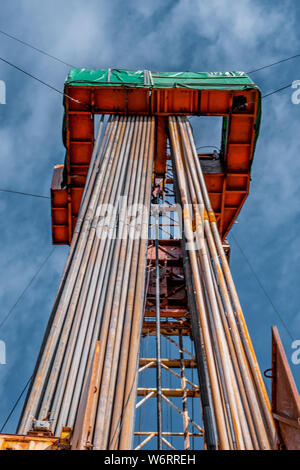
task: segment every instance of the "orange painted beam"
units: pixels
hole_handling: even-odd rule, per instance
[[[94,143],[94,114],[128,114],[153,115],[157,116],[156,135],[156,152],[154,170],[159,176],[165,172],[167,154],[166,150],[167,138],[166,117],[171,114],[183,115],[222,116],[228,118],[227,143],[224,152],[224,171],[218,174],[204,173],[213,208],[216,213],[222,239],[225,238],[241,209],[249,192],[250,170],[255,141],[255,125],[257,118],[257,105],[259,97],[259,91],[255,89],[247,90],[199,90],[183,88],[163,89],[151,89],[143,88],[76,86],[68,85],[65,90],[66,95],[74,99],[66,98],[65,106],[66,114],[66,136],[65,143],[67,151],[67,185],[65,190],[58,187],[51,188],[53,244],[70,244],[77,218]],[[236,105],[241,96],[249,103],[246,109],[240,109]]]

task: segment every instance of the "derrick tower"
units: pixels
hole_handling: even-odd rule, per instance
[[[267,395],[229,267],[230,248],[225,239],[249,193],[250,171],[260,126],[261,98],[259,89],[246,74],[239,72],[213,73],[154,73],[142,71],[72,69],[65,84],[64,101],[65,110],[64,125],[65,163],[55,166],[51,189],[52,231],[54,244],[70,244],[70,250],[18,427],[18,435],[0,435],[0,448],[105,449],[262,449],[299,448],[299,397],[277,331],[273,328],[272,404]],[[196,148],[190,116],[218,116],[223,119],[219,149],[211,153],[199,153]]]

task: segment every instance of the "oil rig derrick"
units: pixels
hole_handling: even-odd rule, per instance
[[[17,434],[0,434],[0,449],[73,449],[77,450],[180,449],[240,450],[300,449],[300,408],[299,397],[276,327],[272,331],[272,366],[269,373],[273,385],[270,404],[229,267],[230,249],[226,238],[249,193],[251,167],[260,126],[261,98],[259,89],[244,72],[208,73],[155,73],[143,71],[71,69],[65,84],[64,97],[64,144],[66,148],[65,163],[55,166],[51,188],[52,234],[54,244],[70,244],[70,250],[20,419]],[[223,120],[219,148],[209,153],[199,153],[195,144],[191,117],[218,116]]]

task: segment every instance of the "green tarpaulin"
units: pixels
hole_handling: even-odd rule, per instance
[[[113,69],[103,70],[92,70],[84,69],[71,69],[64,85],[81,86],[128,86],[148,88],[182,88],[205,89],[236,89],[240,90],[250,88],[257,88],[254,82],[243,72],[166,72],[134,71]]]

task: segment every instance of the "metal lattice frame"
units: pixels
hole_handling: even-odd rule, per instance
[[[175,447],[168,441],[168,437],[183,437],[183,447],[186,451],[190,449],[190,437],[204,437],[204,429],[189,416],[188,407],[188,400],[198,399],[196,404],[200,405],[199,400],[199,386],[189,380],[186,376],[186,367],[192,368],[196,369],[196,360],[195,356],[183,347],[183,336],[180,330],[178,333],[178,343],[174,339],[167,335],[162,336],[178,348],[178,359],[162,359],[162,368],[180,380],[181,384],[181,388],[162,388],[162,398],[164,402],[182,418],[182,432],[166,431],[162,431],[162,442],[170,449],[175,450]],[[136,403],[136,409],[141,408],[149,399],[157,397],[157,390],[153,388],[139,387],[137,391],[137,395],[142,398]],[[146,437],[141,443],[135,447],[135,450],[140,450],[154,438],[158,435],[158,431],[135,431],[135,436]],[[151,368],[155,368],[157,363],[156,358],[147,358],[145,357],[140,359],[140,363],[139,374]],[[181,397],[181,410],[171,399],[175,397]],[[174,369],[179,369],[181,373],[177,373]],[[191,359],[186,359],[187,354]]]

